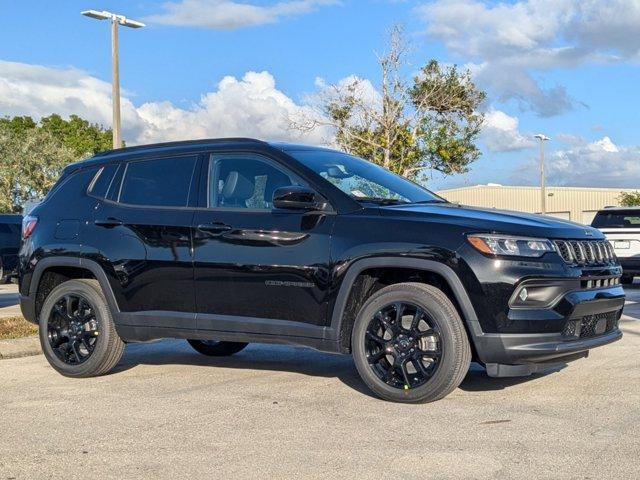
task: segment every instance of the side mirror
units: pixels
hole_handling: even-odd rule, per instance
[[[307,187],[303,186],[291,185],[292,186],[281,187],[276,189],[273,194],[273,206],[278,209],[301,210],[321,210],[325,208],[326,204],[323,198],[319,196],[316,192]]]

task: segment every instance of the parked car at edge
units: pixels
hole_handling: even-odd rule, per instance
[[[640,275],[640,207],[608,207],[598,212],[594,218],[592,226],[602,231],[613,246],[617,258],[623,269],[623,274],[621,278],[621,283],[626,284],[632,284],[635,276]]]
[[[483,364],[491,376],[525,375],[587,356],[590,349],[621,339],[618,323],[625,300],[619,281],[622,271],[610,244],[598,230],[554,218],[454,205],[413,183],[367,161],[330,149],[243,139],[193,141],[134,147],[104,153],[66,168],[53,190],[24,220],[20,267],[21,308],[28,320],[39,324],[43,351],[51,365],[65,376],[82,377],[105,374],[119,362],[125,344],[168,337],[187,339],[195,350],[209,356],[232,355],[251,342],[298,344],[329,352],[351,354],[363,381],[382,399],[404,402],[422,402],[440,399],[460,385],[472,360]]]
[[[22,215],[0,214],[0,283],[6,283],[12,278],[17,275],[18,255],[21,239],[21,232]]]

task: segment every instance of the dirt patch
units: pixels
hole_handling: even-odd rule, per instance
[[[35,325],[28,322],[21,316],[16,316],[14,317],[0,318],[0,340],[21,338],[30,336],[37,335],[38,331],[38,327]]]

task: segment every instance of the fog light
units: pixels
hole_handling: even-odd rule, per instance
[[[518,295],[519,299],[523,302],[524,302],[527,300],[528,296],[528,292],[526,288],[522,288]]]

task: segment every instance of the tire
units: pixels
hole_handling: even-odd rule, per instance
[[[92,279],[78,279],[66,281],[54,288],[44,301],[39,318],[39,334],[43,353],[52,367],[64,376],[79,378],[98,376],[108,373],[121,359],[124,349],[124,343],[117,334],[109,306],[98,282]],[[83,340],[89,342],[90,346],[85,347],[83,342],[79,341],[72,353],[68,353],[72,342],[67,338],[65,347],[65,335],[58,335],[62,328],[55,328],[61,324],[67,325],[67,332],[71,331],[69,324],[69,317],[60,313],[60,307],[66,303],[66,298],[78,298],[77,303],[69,310],[74,311],[78,316],[73,318],[83,318],[76,323],[85,322],[74,331],[83,336]],[[80,306],[80,298],[83,302],[84,311]],[[55,346],[62,341],[60,347]],[[83,357],[84,351],[89,353]],[[92,340],[86,336],[95,337]]]
[[[352,334],[352,351],[356,367],[365,384],[379,397],[388,401],[408,403],[423,403],[435,401],[443,398],[459,386],[469,369],[471,358],[470,344],[461,318],[453,304],[442,291],[430,285],[418,283],[402,283],[386,287],[374,293],[365,303],[356,317]],[[390,306],[396,312],[400,303],[406,306],[400,308],[400,324],[416,319],[420,310],[422,320],[418,320],[424,330],[417,334],[411,334],[408,341],[399,338],[410,330],[400,329],[400,336],[384,341],[384,337],[391,336],[383,326],[379,318],[390,319],[385,313]],[[387,380],[382,380],[380,371],[406,354],[420,356],[421,372],[424,372],[425,357],[429,363],[425,374],[407,372],[410,363],[417,373],[420,366],[414,363],[414,357],[408,357],[402,371],[403,386],[397,385],[397,367],[387,367]],[[376,347],[381,340],[386,347],[373,354],[368,350]],[[432,349],[424,349],[423,336],[430,338]],[[369,363],[382,353],[382,358],[375,363]],[[371,330],[381,327],[377,334]],[[389,369],[394,372],[389,380]],[[435,332],[430,336],[426,332]],[[384,331],[383,337],[378,336]]]
[[[189,339],[188,342],[196,351],[206,356],[218,357],[223,356],[230,356],[243,350],[249,343],[217,341],[201,340],[195,340]]]
[[[620,283],[624,285],[629,285],[633,284],[634,278],[634,276],[632,275],[622,275],[622,276],[620,279]]]

